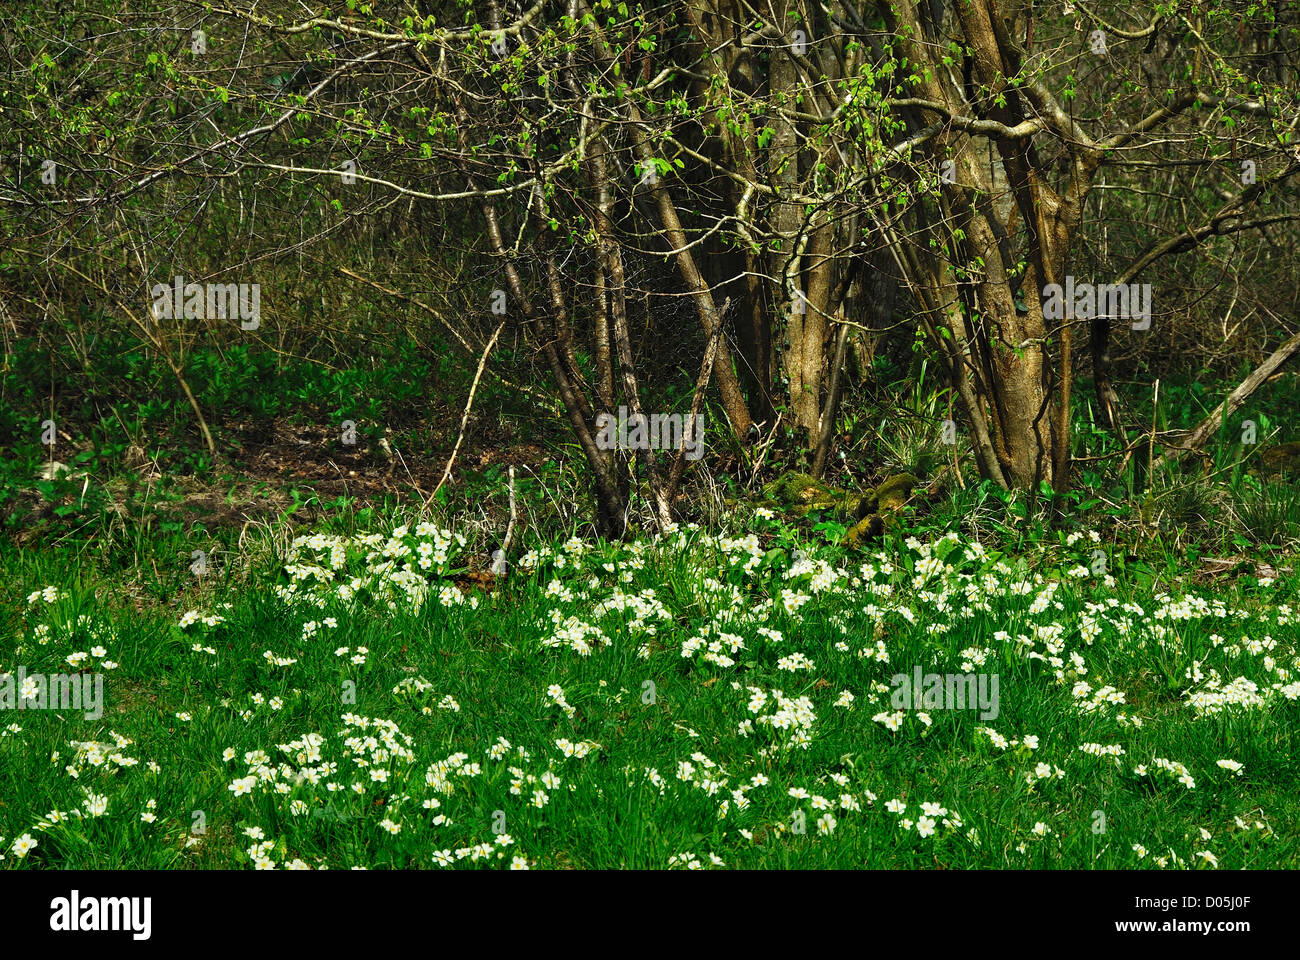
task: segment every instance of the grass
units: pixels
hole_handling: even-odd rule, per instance
[[[760,471],[726,465],[694,474],[684,515],[709,518],[708,528],[619,545],[565,538],[585,530],[589,487],[567,435],[488,389],[450,483],[434,503],[447,535],[415,518],[391,541],[403,507],[438,482],[465,387],[440,355],[402,349],[358,371],[238,349],[191,353],[186,372],[230,460],[207,459],[167,371],[128,344],[109,344],[52,399],[44,395],[51,357],[22,348],[0,374],[0,513],[0,673],[102,675],[103,716],[72,710],[0,711],[0,868],[481,867],[1275,868],[1300,866],[1297,820],[1296,544],[1300,544],[1300,485],[1263,465],[1300,383],[1280,380],[1243,413],[1260,427],[1254,445],[1231,423],[1200,458],[1147,481],[1118,438],[1079,419],[1076,488],[1064,497],[1013,495],[971,478],[907,509],[900,532],[860,554],[839,548],[846,518],[815,515],[794,524],[743,505]],[[948,410],[922,373],[885,424],[869,404],[846,407],[834,482],[862,488],[905,466],[930,479],[955,453],[938,432]],[[922,673],[997,675],[998,711],[895,705],[893,677]],[[518,514],[531,552],[498,581],[477,575],[505,523],[504,462],[518,463]],[[1160,410],[1136,408],[1132,420],[1166,430],[1196,422],[1219,398],[1194,384],[1162,389]],[[57,410],[60,439],[52,452],[40,443],[43,419]],[[47,479],[32,479],[52,456],[71,469]],[[343,445],[337,426],[355,420],[359,443]],[[799,464],[768,461],[763,477]],[[399,458],[380,455],[385,435]]]
[[[462,867],[605,868],[1276,868],[1300,866],[1295,762],[1300,701],[1294,574],[1242,578],[1213,590],[1177,587],[1127,561],[1116,544],[1081,529],[1001,553],[955,533],[886,541],[874,554],[846,554],[761,511],[727,535],[686,527],[666,538],[622,544],[537,542],[504,579],[466,576],[481,549],[476,540],[430,524],[316,533],[282,548],[248,549],[252,571],[157,601],[56,551],[4,555],[12,596],[1,611],[0,673],[57,674],[81,667],[105,676],[103,716],[53,710],[0,713],[0,868]],[[998,675],[998,711],[896,708],[893,676],[923,672]]]

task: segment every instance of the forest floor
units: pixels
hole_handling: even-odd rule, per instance
[[[222,455],[208,457],[187,405],[145,388],[133,405],[106,406],[92,386],[65,398],[54,450],[46,449],[36,386],[12,435],[23,438],[0,471],[0,868],[442,867],[1264,868],[1300,867],[1300,628],[1300,483],[1263,470],[1261,449],[1224,439],[1209,466],[1166,476],[1144,493],[1133,474],[1102,469],[1119,444],[1086,429],[1076,488],[1060,500],[1009,493],[970,477],[907,501],[878,540],[848,547],[849,516],[759,504],[760,483],[785,468],[725,442],[690,473],[681,512],[707,524],[614,544],[591,538],[589,473],[551,414],[482,395],[461,438],[464,385],[452,390],[436,371],[392,365],[291,382],[214,378],[202,394]],[[834,483],[856,494],[905,469],[931,483],[955,451],[934,445],[932,416],[846,423]],[[506,575],[486,572],[511,513],[507,466],[516,466],[517,526]],[[78,678],[79,710],[55,701],[51,681]],[[1195,423],[1206,405],[1189,392],[1174,421]],[[428,504],[454,451],[452,475]]]

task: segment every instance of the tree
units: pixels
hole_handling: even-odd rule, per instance
[[[695,411],[711,385],[728,423],[713,439],[742,449],[783,423],[794,451],[819,475],[829,459],[851,341],[911,325],[939,360],[981,475],[1010,488],[1070,485],[1072,404],[1085,323],[1102,420],[1123,437],[1122,404],[1110,371],[1114,330],[1150,322],[1127,292],[1169,258],[1248,232],[1282,229],[1293,239],[1297,15],[1285,6],[1255,3],[1079,4],[700,0],[631,5],[610,0],[537,0],[524,4],[358,4],[344,15],[229,0],[226,4],[91,9],[75,23],[36,4],[24,13],[15,51],[32,68],[5,81],[5,144],[59,157],[69,174],[56,192],[8,179],[0,190],[10,236],[34,236],[70,215],[96,232],[57,259],[129,307],[135,294],[121,264],[182,240],[211,195],[228,204],[270,196],[281,210],[312,209],[324,235],[348,222],[375,244],[380,214],[417,225],[426,238],[463,238],[466,270],[431,311],[466,359],[483,356],[503,306],[513,334],[532,344],[592,472],[601,531],[622,534],[632,493],[628,451],[602,449],[597,423],[623,405],[636,416],[671,398]],[[684,469],[682,454],[635,450],[657,523],[669,523]],[[263,221],[267,248],[296,256],[313,241],[289,239],[303,218]],[[518,352],[485,362],[489,377],[522,379]],[[396,281],[350,276],[427,306]],[[181,323],[169,335],[182,351],[197,332]],[[1161,192],[1148,189],[1154,168],[1171,175]],[[1111,248],[1110,225],[1125,235]]]

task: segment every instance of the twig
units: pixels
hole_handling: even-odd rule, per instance
[[[1157,428],[1158,399],[1160,380],[1156,379],[1154,386],[1152,426],[1148,448],[1148,468],[1146,478],[1146,485],[1149,490],[1152,483],[1152,468],[1154,461],[1154,447]]]
[[[1300,333],[1289,339],[1238,385],[1185,439],[1181,445],[1165,452],[1153,466],[1164,466],[1178,459],[1186,453],[1196,451],[1223,427],[1229,417],[1244,404],[1251,394],[1300,349]]]
[[[414,304],[433,316],[445,327],[468,354],[473,355],[474,349],[461,333],[454,328],[439,311],[417,299],[362,276],[345,267],[339,266],[336,271],[343,275],[359,281],[387,295],[406,300]]]
[[[508,468],[508,482],[510,513],[510,517],[505,535],[501,546],[493,558],[492,573],[503,576],[506,572],[506,558],[511,547],[514,535],[517,513],[515,487],[515,468],[512,463]]]
[[[183,368],[180,362],[173,358],[171,349],[166,339],[160,331],[156,333],[133,311],[117,296],[102,283],[96,281],[69,263],[54,261],[70,272],[75,274],[108,296],[136,325],[159,351],[177,381],[194,413],[206,446],[209,452],[214,458],[218,456],[216,444],[198,402],[185,377]]]
[[[750,480],[747,487],[752,490],[760,472],[767,453],[773,444],[777,436],[783,412],[779,412],[772,429],[769,433],[766,442],[760,443],[756,455]]]
[[[686,439],[685,433],[689,432],[690,439],[699,442],[702,438],[694,436],[695,425],[700,412],[705,390],[711,378],[713,368],[723,327],[721,319],[725,317],[732,301],[729,296],[724,301],[718,313],[719,321],[709,339],[694,392],[689,420],[684,429],[683,446],[677,452],[671,468],[666,496],[670,503],[677,491],[684,466]]]
[[[345,267],[336,267],[337,272],[367,285],[387,295],[408,301],[431,315],[448,330],[468,356],[473,356],[476,350],[465,338],[438,310],[420,300],[360,275]],[[554,406],[554,399],[527,387],[512,382],[492,371],[491,376],[506,387],[519,391],[543,402],[550,406]]]
[[[411,482],[413,487],[417,493],[423,495],[423,491],[418,482],[414,477],[400,452],[399,448],[394,447],[393,451],[399,461],[407,474],[408,478]]]
[[[427,508],[449,476],[460,446],[463,440],[474,398],[489,354],[505,325],[504,320],[496,330],[483,353],[480,359],[462,417],[458,438],[439,482],[424,503],[422,508]]]

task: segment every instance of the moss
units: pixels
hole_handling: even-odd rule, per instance
[[[844,542],[851,547],[856,547],[878,536],[895,522],[895,516],[921,482],[910,473],[893,474],[872,491],[848,491],[826,485],[803,473],[789,472],[763,486],[764,494],[779,508],[801,516],[813,510],[823,510],[856,522],[845,536]]]
[[[911,495],[912,491],[919,483],[916,477],[907,473],[892,475],[874,490],[874,496],[878,504],[878,509],[891,511],[896,510],[905,504]]]
[[[843,543],[850,548],[859,548],[869,541],[879,537],[885,530],[896,525],[899,512],[908,500],[913,489],[920,483],[912,474],[903,473],[889,477],[872,491],[861,496],[854,514],[858,521],[846,534]]]
[[[870,513],[853,526],[846,534],[844,538],[844,545],[852,549],[863,547],[867,542],[876,538],[882,533],[885,527],[883,518],[879,514]]]
[[[787,505],[795,505],[809,503],[816,499],[824,499],[832,490],[807,474],[795,472],[788,472],[764,486],[764,492],[770,498]]]
[[[841,489],[828,486],[803,473],[789,472],[764,486],[766,496],[784,508],[801,515],[813,510],[845,511],[847,501],[856,502],[856,496],[848,493]]]

